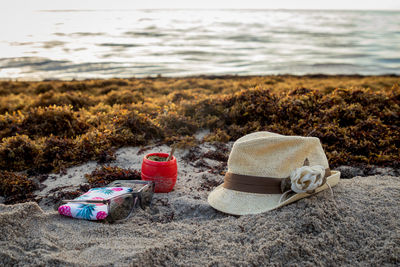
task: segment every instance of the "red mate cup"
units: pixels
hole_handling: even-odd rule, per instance
[[[167,153],[152,153],[147,155],[143,159],[141,170],[141,176],[142,180],[151,181],[155,181],[155,193],[167,193],[172,191],[177,179],[177,162],[175,157],[173,156],[171,160],[167,161],[154,161],[147,158],[150,156],[156,156],[166,158],[170,155]]]

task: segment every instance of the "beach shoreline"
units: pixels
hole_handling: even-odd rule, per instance
[[[51,82],[86,82],[95,81],[118,80],[162,80],[171,79],[169,80],[179,79],[183,80],[188,79],[204,79],[208,80],[223,79],[239,79],[262,78],[280,78],[278,77],[287,78],[318,79],[338,79],[343,78],[358,79],[375,77],[378,78],[399,78],[400,74],[392,73],[388,72],[388,73],[374,75],[353,73],[351,74],[331,74],[319,73],[297,74],[286,73],[268,74],[217,74],[215,75],[211,74],[181,75],[160,75],[162,74],[143,76],[129,76],[123,77],[101,78],[102,77],[94,78],[73,78],[69,79],[47,78],[40,79],[18,78],[0,78],[0,82],[26,82],[30,83]]]

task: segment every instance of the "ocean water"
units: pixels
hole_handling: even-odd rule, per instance
[[[74,11],[60,10],[58,11],[30,11],[23,14],[10,14],[0,11],[0,75],[0,79],[22,79],[29,80],[52,79],[76,79],[122,77],[209,75],[235,74],[242,75],[275,74],[307,74],[312,73],[335,74],[400,74],[400,11],[317,11],[283,10],[114,10],[110,11],[94,10],[80,10]]]

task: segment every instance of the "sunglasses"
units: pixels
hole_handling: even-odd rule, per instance
[[[73,200],[63,200],[62,203],[72,203],[95,204],[102,204],[107,205],[108,215],[106,219],[109,222],[115,222],[123,220],[128,219],[135,210],[140,207],[144,210],[146,206],[150,206],[153,197],[155,185],[153,181],[131,180],[122,181],[115,181],[107,186],[124,186],[133,187],[132,183],[133,184],[143,186],[138,190],[113,197],[109,199],[105,199],[81,200],[77,199]]]

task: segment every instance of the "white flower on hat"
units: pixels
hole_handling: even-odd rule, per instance
[[[305,193],[303,192],[311,193],[317,188],[322,185],[323,185],[324,181],[325,173],[325,168],[320,165],[316,165],[312,166],[305,166],[298,168],[291,172],[290,176],[291,184],[291,190],[297,193]]]

